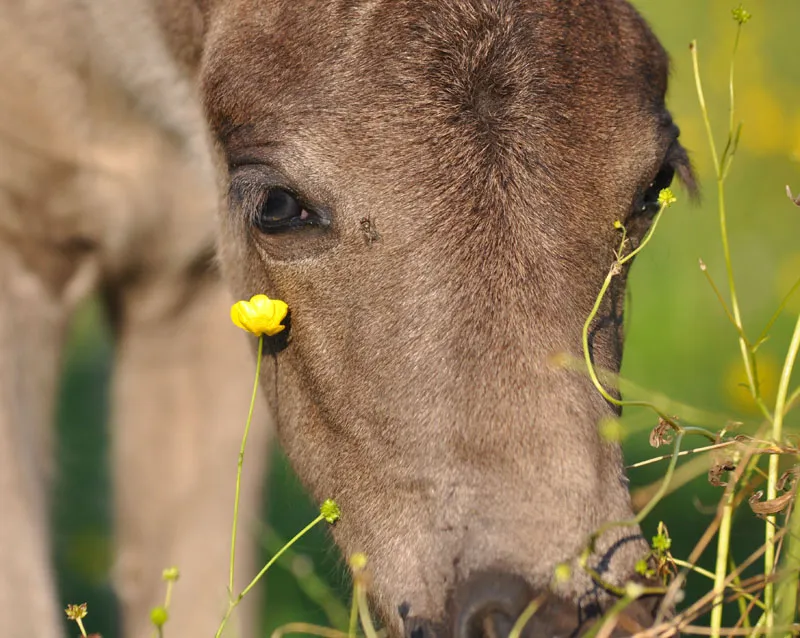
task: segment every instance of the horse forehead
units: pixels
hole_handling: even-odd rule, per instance
[[[232,12],[206,74],[206,87],[212,87],[210,119],[228,125],[246,124],[252,140],[267,136],[316,147],[325,157],[359,157],[358,164],[368,169],[413,170],[397,165],[417,156],[413,164],[434,181],[436,190],[477,181],[495,185],[502,195],[527,168],[537,164],[561,176],[600,163],[609,146],[622,148],[635,130],[651,129],[662,107],[666,78],[666,56],[646,25],[627,2],[610,0],[582,3],[571,0],[495,0],[403,0],[341,1],[323,5],[301,0],[281,3],[266,16],[246,9],[253,0],[233,0],[239,10]]]
[[[589,84],[593,91],[647,94],[656,102],[665,87],[667,60],[663,49],[631,5],[621,0],[598,0],[588,3],[575,0],[449,0],[345,0],[322,4],[307,0],[285,0],[272,5],[269,11],[256,11],[257,0],[231,0],[220,21],[210,59],[218,75],[227,75],[230,84],[239,75],[239,86],[254,80],[271,83],[274,94],[321,102],[354,92],[359,96],[405,97],[407,103],[451,101],[488,117],[519,87],[529,88],[541,102],[554,93],[560,102],[567,93],[577,94]],[[379,99],[366,106],[381,107]]]

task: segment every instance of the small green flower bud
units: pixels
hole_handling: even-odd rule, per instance
[[[160,628],[164,626],[168,620],[169,617],[167,609],[161,606],[153,608],[150,613],[150,619],[152,623],[156,628]]]
[[[340,510],[337,504],[331,499],[326,499],[320,507],[320,512],[323,518],[330,524],[335,523],[340,517]]]
[[[355,572],[363,571],[366,567],[367,563],[367,556],[363,553],[359,552],[351,555],[349,561],[350,568]]]
[[[179,571],[177,567],[173,566],[165,569],[162,572],[162,580],[168,582],[173,582],[177,581],[180,576]]]
[[[652,545],[653,550],[663,553],[669,550],[671,546],[671,539],[664,534],[658,534],[652,538]]]
[[[732,10],[732,14],[733,18],[738,24],[742,25],[751,20],[752,14],[743,8],[741,4],[737,8]]]
[[[571,578],[572,574],[572,570],[570,565],[566,563],[561,563],[556,566],[554,573],[554,579],[557,584],[564,584],[568,582]]]

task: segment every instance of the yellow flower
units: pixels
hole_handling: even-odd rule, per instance
[[[86,602],[81,604],[69,604],[65,610],[66,615],[70,620],[77,621],[81,620],[87,616],[87,606]]]
[[[675,203],[677,200],[670,188],[665,188],[660,191],[658,198],[658,204],[665,208]]]
[[[246,331],[258,336],[264,335],[273,336],[284,330],[285,326],[281,323],[285,318],[288,312],[288,307],[286,303],[280,300],[273,300],[262,294],[254,295],[249,301],[239,301],[231,307],[231,318],[234,324]]]

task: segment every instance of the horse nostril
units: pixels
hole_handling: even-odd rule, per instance
[[[508,574],[484,573],[472,577],[458,588],[454,595],[453,638],[507,638],[515,622],[533,598],[531,589],[523,578]]]

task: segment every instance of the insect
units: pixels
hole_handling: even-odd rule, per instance
[[[373,221],[370,216],[365,216],[360,221],[360,227],[366,242],[369,245],[380,240],[381,237]]]

